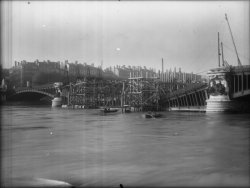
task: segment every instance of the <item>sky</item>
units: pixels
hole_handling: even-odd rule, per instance
[[[227,13],[238,53],[242,64],[249,65],[249,7],[249,1],[121,1],[34,1],[1,1],[2,58],[1,62],[4,67],[8,68],[14,65],[14,61],[28,61],[43,60],[76,62],[98,65],[103,64],[103,68],[118,65],[144,66],[153,68],[157,70],[161,69],[162,57],[164,62],[164,69],[181,69],[182,71],[203,74],[210,69],[218,66],[218,31],[220,35],[220,39],[224,45],[224,57],[230,65],[237,65],[237,59],[227,23],[225,19],[225,13]]]

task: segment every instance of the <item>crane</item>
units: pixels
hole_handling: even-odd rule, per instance
[[[242,66],[241,62],[239,58],[238,54],[234,40],[231,29],[227,16],[227,14],[225,14],[225,18],[228,24],[229,29],[231,36],[234,46],[235,51],[237,56],[238,64],[238,66]]]

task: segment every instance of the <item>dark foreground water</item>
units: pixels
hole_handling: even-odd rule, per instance
[[[203,113],[163,112],[164,117],[159,119],[144,119],[141,113],[134,113],[126,114],[118,113],[103,115],[97,110],[91,110],[53,109],[49,107],[29,106],[3,106],[1,119],[2,139],[2,149],[1,153],[2,159],[2,184],[7,185],[17,185],[21,179],[23,184],[33,178],[43,178],[64,181],[76,186],[93,186],[118,187],[122,183],[124,187],[129,186],[243,186],[249,185],[249,132],[250,118],[249,114],[220,114],[216,113],[210,114]]]

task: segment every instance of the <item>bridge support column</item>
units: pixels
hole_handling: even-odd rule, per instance
[[[236,90],[236,75],[233,75],[233,91],[235,94]]]
[[[181,105],[181,101],[180,97],[177,97],[178,103],[179,108]]]
[[[185,96],[186,105],[189,109],[188,97],[187,99],[187,93]]]
[[[191,104],[191,106],[195,106],[194,101],[192,95],[193,94],[188,95],[190,96]]]
[[[209,97],[207,91],[206,90],[204,91],[206,100],[210,98]]]
[[[193,93],[195,94],[196,102],[197,102],[197,106],[200,106],[200,101],[198,99],[198,95],[197,97],[198,93],[197,92]]]
[[[243,95],[244,91],[244,75],[245,74],[241,73],[241,92]]]
[[[182,95],[181,99],[182,103],[182,106],[185,106],[184,99]]]
[[[207,100],[205,95],[205,91],[202,91],[201,94],[203,102],[204,100],[204,105],[206,105],[206,100]]]
[[[177,97],[178,102],[178,106],[180,109],[181,105],[181,102],[180,97]]]
[[[190,103],[191,101],[190,106],[194,106],[193,101],[192,94],[189,94],[190,101]]]
[[[240,89],[240,75],[237,75],[238,84],[238,88],[237,90],[239,93]]]
[[[185,96],[182,96],[183,104],[183,106],[187,106],[185,99]]]
[[[249,78],[250,74],[247,74],[246,77],[246,88],[247,90],[250,89],[249,84]]]
[[[204,106],[206,103],[205,91],[201,91],[201,94],[200,92],[203,102],[204,100]]]
[[[201,104],[202,105],[204,106],[205,104],[205,98],[203,96],[202,91],[199,91],[199,93]]]
[[[200,99],[200,95],[198,90],[196,93],[199,105],[200,107],[202,105],[202,101]]]
[[[194,93],[193,96],[194,94],[195,106],[196,106],[200,105],[198,103],[197,97],[195,91]]]

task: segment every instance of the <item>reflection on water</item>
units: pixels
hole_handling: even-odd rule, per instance
[[[134,113],[126,114],[118,113],[103,115],[97,110],[85,110],[53,109],[49,107],[29,106],[4,106],[2,110],[2,174],[5,185],[15,185],[15,179],[45,178],[64,181],[77,186],[117,186],[121,183],[125,186],[186,186],[190,185],[205,186],[249,185],[249,114],[220,114],[165,112],[163,118],[155,119],[144,119],[141,113]]]

